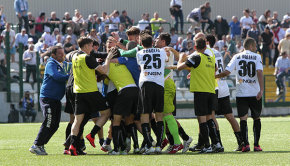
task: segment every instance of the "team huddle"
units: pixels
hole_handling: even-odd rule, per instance
[[[259,143],[261,128],[260,116],[262,109],[261,98],[263,94],[263,68],[260,54],[256,54],[256,44],[254,39],[248,38],[244,40],[244,51],[234,56],[226,68],[223,64],[223,59],[220,53],[213,48],[216,42],[214,35],[196,34],[194,38],[196,51],[191,55],[181,54],[169,46],[172,37],[167,33],[161,33],[154,41],[151,32],[146,30],[142,31],[135,27],[131,27],[127,32],[128,40],[121,39],[114,31],[106,43],[107,52],[98,52],[99,43],[87,37],[81,37],[78,41],[79,50],[71,52],[65,56],[62,47],[54,46],[51,51],[51,55],[46,66],[44,80],[41,88],[40,103],[45,118],[34,144],[29,150],[33,153],[39,155],[47,155],[44,146],[57,130],[60,122],[61,98],[66,95],[66,103],[65,112],[70,114],[70,121],[67,126],[64,154],[76,156],[86,154],[85,138],[91,146],[96,147],[95,138],[98,134],[101,150],[111,155],[126,155],[131,151],[131,140],[133,141],[133,154],[158,154],[165,153],[174,154],[181,150],[183,154],[189,151],[204,153],[223,152],[224,148],[221,139],[219,125],[214,115],[224,115],[231,125],[237,140],[237,151],[248,152],[250,149],[247,124],[248,111],[249,107],[254,121],[254,151],[262,151]],[[199,125],[198,142],[190,148],[193,139],[184,130],[174,116],[176,87],[173,78],[173,69],[190,71],[190,92],[194,93],[194,109]],[[228,75],[236,69],[237,98],[236,98],[238,114],[240,121],[240,126],[233,115],[229,95],[229,89],[224,77]],[[85,126],[90,119],[95,125],[88,134],[83,133]],[[103,137],[103,127],[107,122],[110,123],[107,138]],[[138,131],[144,137],[140,147],[138,140]],[[103,82],[102,89],[98,89],[97,82]],[[174,59],[178,60],[178,64],[174,66]],[[154,132],[156,139],[151,136]],[[113,140],[113,148],[110,147]]]

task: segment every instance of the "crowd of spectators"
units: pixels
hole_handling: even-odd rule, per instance
[[[113,10],[109,15],[107,12],[97,13],[92,13],[87,16],[82,15],[82,11],[75,9],[73,15],[66,11],[61,19],[59,12],[52,11],[48,17],[46,12],[42,12],[37,16],[33,13],[29,12],[29,6],[26,0],[15,0],[14,6],[16,14],[19,20],[18,27],[19,27],[17,35],[5,18],[4,6],[0,6],[0,29],[1,35],[0,42],[5,36],[7,31],[9,31],[10,39],[10,48],[5,48],[4,42],[1,43],[5,54],[10,50],[11,60],[15,63],[15,53],[21,42],[24,46],[25,50],[23,58],[29,76],[31,72],[35,82],[35,71],[36,67],[35,52],[39,53],[42,65],[45,65],[45,56],[50,47],[57,45],[64,47],[66,54],[77,49],[77,39],[81,36],[87,36],[98,42],[100,46],[98,51],[105,51],[105,44],[112,32],[117,32],[121,38],[127,39],[126,30],[135,24],[141,31],[148,28],[156,38],[164,30],[162,23],[171,22],[160,17],[158,12],[154,12],[152,19],[149,13],[143,13],[139,21],[134,21],[124,9],[121,13],[117,10]],[[184,20],[182,6],[182,0],[171,0],[170,7],[170,13],[175,22],[174,27],[170,29],[171,38],[171,42],[170,46],[181,52],[185,52],[189,53],[194,51],[193,37],[197,33],[202,31],[207,34],[213,34],[217,36],[217,41],[215,48],[221,52],[224,57],[225,64],[227,64],[235,54],[243,50],[242,42],[247,36],[256,39],[258,51],[263,55],[263,63],[266,64],[266,58],[269,59],[269,67],[275,66],[276,61],[281,53],[281,49],[285,49],[289,57],[289,48],[280,42],[285,40],[289,42],[285,36],[290,34],[289,23],[290,25],[290,12],[283,16],[281,21],[279,18],[279,12],[267,10],[257,18],[257,11],[248,9],[243,10],[243,16],[239,18],[233,15],[231,20],[226,20],[223,16],[219,15],[215,17],[211,17],[211,7],[209,2],[206,2],[189,13],[185,19],[191,23],[190,27],[184,34]],[[187,87],[188,84],[184,78],[180,83],[179,87]],[[4,60],[3,65],[6,66],[5,56],[1,55]],[[182,75],[187,73],[178,73]],[[28,77],[25,81],[29,81]]]

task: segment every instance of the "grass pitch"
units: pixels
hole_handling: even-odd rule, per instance
[[[67,156],[63,155],[63,145],[65,134],[66,123],[61,123],[59,129],[46,146],[46,150],[49,156],[38,156],[31,154],[28,150],[33,143],[41,124],[40,123],[20,124],[0,124],[0,166],[9,165],[50,165],[54,166],[63,165],[106,165],[110,166],[121,165],[146,165],[150,166],[157,165],[228,165],[290,165],[290,117],[276,117],[274,118],[262,118],[262,128],[260,144],[264,151],[262,152],[252,152],[247,153],[233,152],[236,147],[236,140],[230,125],[225,119],[218,119],[220,127],[223,144],[225,148],[225,153],[205,154],[200,154],[189,152],[185,154],[180,153],[173,155],[134,155],[130,154],[125,156],[110,156],[100,150],[100,146],[94,148],[86,141],[87,151],[88,155],[84,156]],[[185,130],[194,140],[192,145],[197,142],[198,125],[196,119],[180,120],[181,123]],[[251,146],[251,150],[253,150],[253,144],[252,119],[248,119],[249,139]],[[85,129],[85,134],[87,134],[93,126],[93,122],[89,122]],[[108,123],[104,128],[104,135],[107,135]],[[140,145],[142,138],[139,134]]]

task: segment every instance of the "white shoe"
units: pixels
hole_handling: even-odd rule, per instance
[[[141,154],[145,153],[146,149],[147,148],[144,147],[140,148],[139,154],[140,153]]]
[[[188,151],[189,149],[189,147],[192,141],[193,141],[191,137],[188,137],[190,138],[186,141],[184,140],[183,144],[183,148],[182,153],[184,153]]]
[[[112,151],[111,145],[107,145],[104,143],[101,148],[101,150],[105,152],[109,152]]]
[[[171,151],[174,146],[175,145],[169,145],[167,149],[164,151],[163,152],[165,153],[169,153]]]
[[[157,142],[155,141],[153,141],[152,144],[153,147],[156,147]]]
[[[127,137],[125,142],[126,144],[126,150],[128,153],[131,149],[131,139]]]
[[[112,150],[113,151],[111,151],[107,154],[112,155],[120,155],[120,152],[116,152]]]
[[[160,147],[156,147],[155,149],[155,153],[158,154],[160,154],[162,150],[161,149]]]
[[[153,147],[148,148],[150,149],[146,148],[144,149],[146,149],[144,153],[142,154],[151,155],[149,154],[154,154],[155,152],[155,148]]]
[[[135,148],[133,152],[135,154],[139,154],[140,153],[140,149],[139,148]]]
[[[45,152],[44,146],[40,146],[35,145],[31,146],[32,147],[28,150],[32,153],[38,155],[47,155],[46,150]]]
[[[221,152],[223,148],[220,143],[216,143],[218,144],[214,144],[212,147],[212,151],[215,152]]]
[[[207,148],[204,147],[199,153],[212,153],[213,151],[211,146]]]

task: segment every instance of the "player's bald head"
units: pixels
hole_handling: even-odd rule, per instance
[[[206,39],[205,34],[201,32],[200,32],[196,34],[194,38],[194,40],[196,40],[200,38]]]

